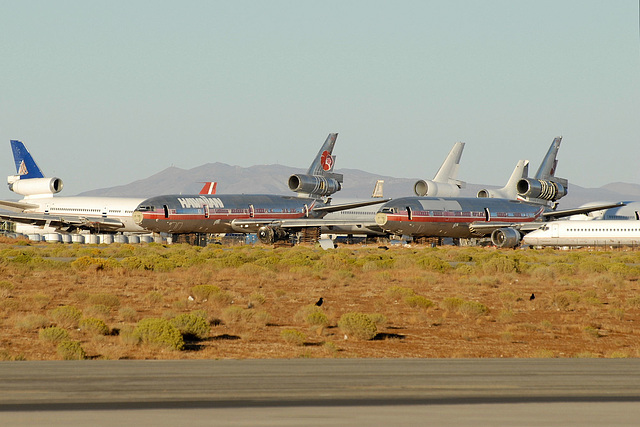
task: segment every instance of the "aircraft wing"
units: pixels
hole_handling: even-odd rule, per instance
[[[357,202],[341,204],[337,205],[331,205],[314,208],[313,207],[312,211],[317,212],[324,212],[326,213],[335,212],[361,207],[384,203],[389,201],[392,199],[379,199],[381,200],[367,201]]]
[[[40,226],[48,226],[60,229],[78,229],[101,230],[110,231],[117,230],[125,225],[119,220],[111,218],[83,216],[62,215],[64,216],[36,213],[10,213],[0,212],[0,219],[8,221],[16,222]]]
[[[609,209],[612,208],[626,206],[626,203],[622,202],[618,202],[620,203],[602,205],[570,209],[563,210],[557,211],[552,211],[546,212],[542,214],[543,217],[549,219],[556,219],[579,214],[583,214],[599,210]]]
[[[262,220],[246,219],[236,219],[232,221],[232,226],[247,228],[251,228],[268,225],[280,227],[287,229],[292,229],[310,227],[353,226],[359,226],[363,228],[373,228],[382,231],[378,224],[374,221],[342,220],[327,220],[320,218],[301,218],[297,219],[266,219]]]
[[[16,202],[0,200],[0,208],[8,210],[14,212],[21,212],[27,209],[34,209],[39,207],[39,205],[32,204],[21,202]]]

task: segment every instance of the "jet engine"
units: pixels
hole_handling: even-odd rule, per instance
[[[288,185],[291,190],[298,193],[310,194],[316,196],[328,196],[340,190],[341,190],[341,181],[333,177],[322,176],[301,174],[294,174],[289,177]]]
[[[63,181],[59,178],[37,178],[12,180],[13,177],[9,177],[8,184],[11,191],[25,196],[44,195],[59,193],[63,187]]]
[[[497,247],[502,248],[514,248],[519,245],[521,240],[521,236],[520,232],[513,228],[501,228],[493,231],[491,235],[491,240],[493,244]]]
[[[265,244],[272,244],[278,241],[283,240],[287,240],[289,237],[289,233],[279,227],[275,227],[266,225],[259,228],[257,232],[257,235],[260,241]]]
[[[526,178],[520,179],[517,184],[517,191],[520,196],[530,198],[555,201],[561,198],[567,194],[567,188],[558,182],[534,179]]]
[[[453,197],[459,195],[460,188],[458,185],[454,184],[440,182],[436,182],[429,180],[418,180],[414,185],[414,192],[417,196],[424,197],[424,196],[431,197]]]
[[[477,196],[479,198],[505,198],[505,196],[503,192],[495,190],[487,189],[482,189],[478,191]]]

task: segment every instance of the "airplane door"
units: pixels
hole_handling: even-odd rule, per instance
[[[101,214],[103,218],[106,218],[107,216],[108,211],[107,207],[104,207],[102,210],[102,214]]]
[[[407,206],[406,208],[407,212],[407,217],[410,222],[412,219],[412,212],[411,207]]]
[[[205,218],[209,218],[210,211],[209,210],[209,206],[207,205],[203,205],[204,215]]]
[[[169,217],[169,210],[167,205],[163,205],[164,217],[166,219],[170,218]]]
[[[554,238],[558,238],[559,236],[559,225],[557,224],[553,224],[552,222],[551,227],[551,237]]]
[[[255,214],[255,210],[253,205],[249,205],[249,216],[250,218],[254,218]]]
[[[485,217],[485,221],[488,222],[490,222],[491,218],[490,212],[488,208],[484,208]]]
[[[303,209],[304,215],[304,217],[308,218],[309,214],[309,211],[308,206],[309,205],[305,204]]]

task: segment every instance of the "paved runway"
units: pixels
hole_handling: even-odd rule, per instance
[[[429,423],[444,425],[637,425],[640,418],[640,359],[346,359],[278,360],[15,362],[0,362],[0,417],[3,425],[132,425],[183,425],[188,418],[188,425],[281,425],[411,425]]]

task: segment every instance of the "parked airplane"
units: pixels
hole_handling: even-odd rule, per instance
[[[358,208],[338,211],[327,214],[323,219],[328,225],[322,226],[322,233],[336,235],[342,234],[351,235],[384,236],[389,235],[376,223],[375,216],[378,210],[373,205]],[[414,185],[414,192],[419,195],[438,196],[452,196],[458,194],[461,188],[465,187],[466,183],[457,179],[461,156],[464,149],[465,143],[461,142],[456,142],[450,151],[432,180],[419,180]],[[379,179],[374,189],[372,197],[382,197],[382,183]]]
[[[586,220],[564,220],[551,222],[524,236],[523,243],[534,246],[631,246],[640,245],[640,221],[618,220],[604,220],[600,221]]]
[[[528,169],[529,161],[520,159],[507,184],[503,188],[494,190],[486,189],[482,189],[477,193],[477,197],[481,198],[485,197],[510,199],[541,204],[546,204],[555,208],[558,200],[566,195],[568,191],[568,182],[566,179],[555,177],[555,172],[557,164],[557,154],[559,150],[562,139],[562,137],[556,137],[553,141],[538,170],[533,178],[528,178]]]
[[[327,197],[340,190],[343,179],[342,175],[333,173],[335,161],[332,153],[338,133],[331,133],[325,141],[306,174],[293,174],[288,181],[289,188],[300,196],[288,196],[261,194],[221,194],[213,196],[205,195],[167,195],[154,197],[142,201],[133,214],[135,223],[151,232],[165,232],[177,234],[196,233],[256,233],[263,243],[272,243],[277,240],[285,240],[293,232],[309,229],[315,233],[326,223],[322,218],[329,213],[359,207],[383,203],[389,200],[379,199],[369,201],[332,205]]]
[[[0,219],[8,221],[42,227],[42,231],[52,229],[65,231],[88,230],[92,232],[146,232],[143,228],[134,223],[131,216],[134,210],[144,198],[88,197],[53,197],[63,189],[63,181],[59,178],[46,178],[29,152],[21,141],[12,140],[11,144],[16,166],[17,174],[8,177],[9,190],[25,197],[19,201],[0,201],[0,208],[11,212],[0,212]]]
[[[544,177],[548,179],[521,179],[518,192],[520,196],[518,200],[511,200],[503,198],[482,198],[408,197],[395,199],[383,205],[376,215],[376,222],[385,231],[389,233],[414,237],[439,237],[470,238],[491,235],[492,242],[499,247],[514,247],[519,245],[523,234],[539,227],[541,222],[595,210],[619,206],[619,204],[611,204],[597,207],[573,209],[561,211],[553,211],[548,204],[565,195],[568,184],[566,180],[554,177],[557,150],[559,146],[559,138],[555,138],[536,176]]]

